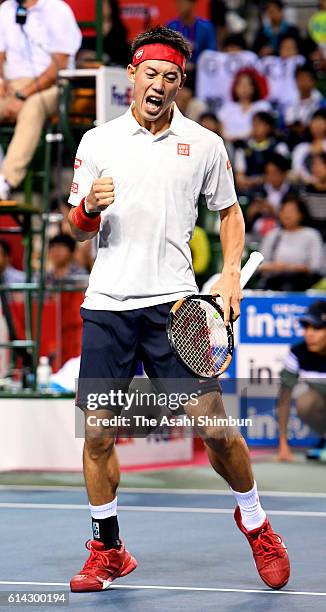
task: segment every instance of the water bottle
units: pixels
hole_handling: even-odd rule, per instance
[[[52,371],[51,367],[49,363],[49,358],[46,356],[41,356],[39,360],[39,364],[37,367],[36,375],[37,377],[37,385],[39,390],[44,391],[48,391],[50,383],[50,378]]]

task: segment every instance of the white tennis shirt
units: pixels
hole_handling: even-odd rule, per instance
[[[215,134],[183,116],[174,104],[173,118],[170,127],[165,132],[155,136],[137,123],[130,108],[125,114],[89,131],[83,136],[76,155],[75,170],[69,203],[76,206],[89,192],[95,177],[111,176],[115,186],[115,202],[102,213],[98,253],[90,276],[89,285],[83,305],[86,309],[120,311],[146,307],[175,300],[198,291],[195,281],[189,244],[196,223],[198,199],[202,193],[210,210],[219,211],[232,205],[237,201],[231,167],[222,139]]]
[[[5,52],[6,56],[4,67],[5,78],[9,80],[26,77],[33,78],[37,77],[48,68],[52,60],[50,54],[57,53],[70,55],[70,67],[73,67],[73,58],[79,49],[82,41],[82,36],[71,8],[62,0],[38,0],[36,4],[27,9],[27,15],[26,24],[22,27],[16,23],[17,0],[6,0],[0,7],[0,52]]]

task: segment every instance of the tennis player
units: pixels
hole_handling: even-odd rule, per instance
[[[69,202],[72,206],[69,217],[74,236],[81,242],[99,236],[99,248],[82,308],[83,328],[82,351],[78,392],[78,405],[85,410],[86,424],[84,455],[84,472],[92,521],[93,539],[86,543],[90,555],[81,571],[71,579],[71,591],[96,591],[107,589],[114,580],[133,571],[138,565],[120,538],[117,514],[117,490],[119,482],[119,467],[114,444],[115,428],[93,430],[87,423],[88,411],[85,396],[85,381],[93,379],[130,381],[134,375],[138,359],[142,359],[147,375],[153,380],[188,379],[190,387],[200,394],[199,407],[186,408],[187,414],[226,417],[217,380],[203,382],[193,378],[176,359],[170,348],[165,330],[168,313],[175,300],[198,291],[195,281],[189,245],[196,221],[198,199],[203,196],[210,210],[219,212],[221,219],[220,236],[225,264],[220,279],[212,286],[212,294],[223,296],[226,323],[229,319],[231,307],[236,318],[240,312],[240,264],[244,243],[244,222],[236,196],[230,164],[222,139],[181,114],[174,101],[186,78],[185,65],[192,51],[185,39],[178,33],[160,26],[137,36],[132,45],[133,60],[128,67],[128,77],[134,88],[134,102],[124,115],[87,132],[82,138],[75,162],[75,172]],[[260,503],[251,467],[248,449],[241,435],[230,435],[213,427],[202,427],[201,432],[212,468],[227,481],[236,498],[235,522],[250,543],[258,572],[265,583],[275,589],[283,587],[289,579],[289,560],[282,538],[275,534]],[[98,409],[97,416],[120,413],[121,408],[110,405],[109,409]]]

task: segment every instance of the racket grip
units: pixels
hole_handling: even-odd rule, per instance
[[[256,251],[250,254],[250,256],[248,260],[241,270],[240,283],[242,289],[244,288],[259,266],[264,260],[264,256],[260,252]]]

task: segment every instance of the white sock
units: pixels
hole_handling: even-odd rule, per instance
[[[97,519],[103,519],[108,518],[112,516],[116,516],[117,514],[117,497],[115,497],[115,499],[107,504],[99,505],[94,506],[89,503],[89,507],[91,514],[92,518]]]
[[[235,491],[231,489],[235,497],[237,502],[240,509],[241,514],[242,522],[245,528],[249,531],[258,528],[262,525],[266,518],[266,514],[262,508],[259,499],[256,482],[254,482],[254,487],[249,491],[244,493]]]

